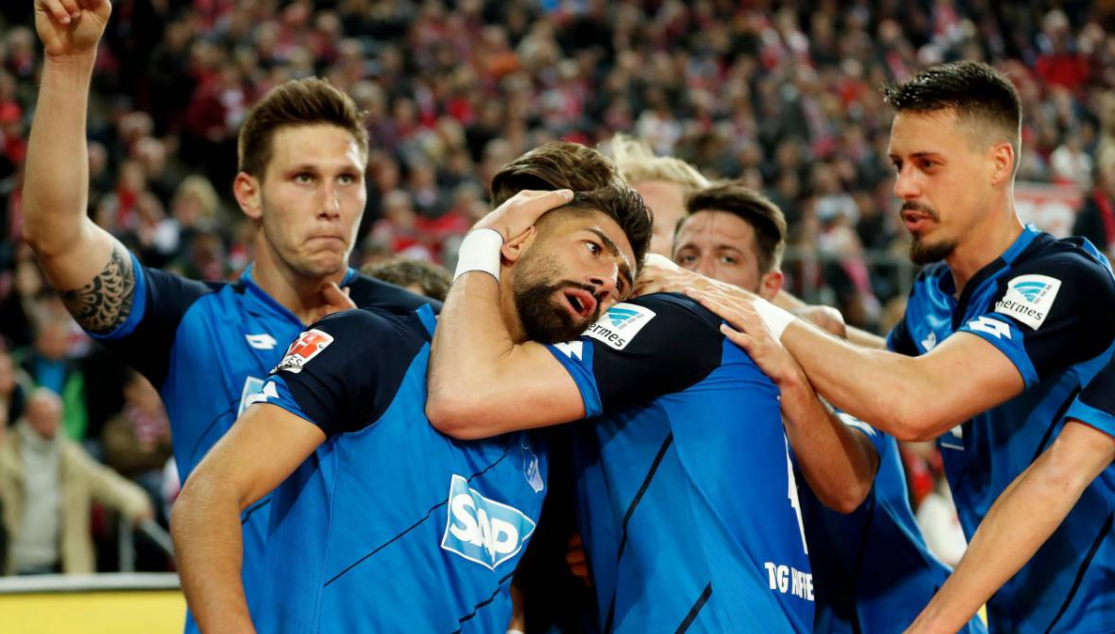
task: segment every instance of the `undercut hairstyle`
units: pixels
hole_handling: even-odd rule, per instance
[[[992,126],[1003,133],[1003,139],[1011,144],[1015,155],[1014,169],[1017,173],[1021,157],[1021,132],[1022,110],[1020,98],[1011,81],[1003,74],[986,64],[970,61],[961,61],[936,66],[920,73],[906,82],[883,88],[884,100],[900,112],[929,113],[944,110],[954,110],[958,119],[982,129]]]
[[[631,185],[651,181],[662,181],[679,185],[687,193],[709,187],[711,182],[690,164],[678,158],[657,156],[647,143],[639,139],[623,134],[616,134],[607,144],[607,153],[614,162],[622,175]]]
[[[756,254],[761,274],[765,274],[780,267],[787,237],[787,224],[782,210],[766,196],[736,181],[720,183],[691,194],[686,201],[688,216],[678,222],[678,232],[693,214],[704,211],[714,211],[728,213],[738,217],[753,228]]]
[[[612,161],[596,150],[580,144],[559,141],[544,144],[524,154],[501,168],[493,179],[491,186],[491,198],[493,207],[498,206],[522,190],[549,191],[564,189],[580,192],[625,185],[625,181]]]
[[[541,232],[551,219],[556,219],[567,213],[586,213],[596,211],[603,213],[616,221],[627,237],[633,249],[637,267],[641,268],[644,258],[649,247],[653,228],[653,215],[639,194],[626,185],[612,185],[591,191],[575,192],[572,201],[542,216],[537,226]]]
[[[325,80],[315,77],[284,82],[270,91],[252,108],[239,133],[238,140],[238,169],[261,180],[273,153],[273,139],[278,130],[288,127],[319,125],[332,125],[344,130],[353,136],[365,161],[368,155],[368,133],[364,126],[365,115],[349,96]]]

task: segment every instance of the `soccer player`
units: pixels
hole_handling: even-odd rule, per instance
[[[674,232],[679,222],[686,214],[685,199],[689,194],[709,186],[709,181],[693,166],[680,159],[673,157],[656,156],[648,143],[624,134],[616,134],[606,144],[606,153],[615,163],[621,174],[627,181],[644,199],[654,214],[654,232],[649,253],[670,257]]]
[[[802,515],[814,579],[815,605],[814,632],[894,632],[897,624],[911,623],[948,576],[950,570],[929,552],[909,505],[906,479],[894,438],[846,415],[833,413],[817,398],[799,365],[765,328],[752,334],[757,339],[751,357],[779,388],[784,422],[796,465],[809,486],[799,488]],[[780,257],[785,244],[786,224],[781,210],[764,196],[738,184],[724,183],[698,192],[687,199],[688,216],[678,227],[673,258],[678,265],[772,300],[781,288]],[[984,632],[983,623],[969,615],[969,622],[958,622],[952,631]]]
[[[1091,606],[1095,624],[1108,631],[1115,626],[1115,610],[1111,605],[1111,579],[1115,579],[1115,549],[1110,536],[1114,516],[1111,500],[1115,487],[1115,365],[1109,365],[1093,379],[1064,415],[1067,422],[1047,449],[997,499],[978,528],[956,570],[908,631],[913,632],[952,632],[1016,574],[1062,525],[1085,529],[1070,536],[1077,547],[1087,546],[1087,553],[1079,568],[1109,581],[1106,586],[1098,585],[1080,589],[1076,600]],[[1101,518],[1107,513],[1099,535],[1089,534],[1088,528],[1095,525],[1087,516]]]
[[[1013,204],[1013,184],[1020,144],[1020,103],[1010,81],[984,64],[961,62],[933,68],[886,92],[897,112],[891,130],[889,153],[897,171],[895,191],[902,200],[902,217],[912,237],[911,258],[927,266],[916,280],[903,321],[889,334],[890,353],[847,345],[762,302],[710,292],[701,301],[746,332],[765,322],[798,361],[816,389],[838,407],[903,440],[937,439],[965,533],[971,539],[995,500],[1047,450],[1064,426],[1064,414],[1085,385],[1109,362],[1115,333],[1115,282],[1104,257],[1085,239],[1058,239],[1021,224]],[[1109,519],[1115,509],[1110,495],[1097,495],[1095,505],[1077,507],[1009,583],[988,601],[989,629],[1003,632],[1102,631],[1112,626],[1111,570],[1094,559],[1096,551],[1112,549],[1115,539]],[[732,332],[731,337],[746,349],[752,341],[747,334]],[[1086,452],[1107,452],[1104,442],[1086,443]],[[1080,460],[1071,468],[1085,475],[1092,460]]]
[[[456,438],[475,439],[589,418],[576,426],[575,448],[582,536],[590,554],[601,630],[619,632],[676,631],[810,631],[813,618],[813,589],[790,461],[774,384],[718,331],[719,319],[678,294],[658,294],[615,305],[581,337],[546,346],[522,340],[500,320],[501,308],[512,299],[490,276],[474,273],[459,278],[450,291],[431,352],[428,414],[435,427]],[[557,298],[569,320],[589,314],[599,305],[590,288],[569,289]],[[586,242],[584,248],[595,254],[599,247]]]
[[[282,483],[274,493],[261,609],[251,614],[260,631],[426,632],[495,631],[506,627],[510,613],[509,579],[537,523],[547,485],[547,449],[543,438],[523,432],[475,442],[461,442],[437,433],[424,418],[428,344],[434,324],[432,311],[424,309],[410,314],[351,310],[315,324],[294,343],[263,388],[260,405],[252,406],[198,467],[176,504],[172,526],[185,593],[202,627],[251,628],[239,580],[238,513]],[[510,183],[608,184],[605,188],[579,193],[570,201],[571,191],[519,194],[490,215],[489,222],[520,206],[548,209],[569,203],[527,231],[527,224],[499,224],[502,234],[487,228],[469,235],[462,248],[459,271],[499,279],[511,299],[500,307],[500,320],[519,337],[558,342],[574,338],[602,311],[630,289],[632,275],[649,242],[651,219],[640,197],[618,182],[613,165],[586,147],[571,153],[558,144],[538,149],[503,170],[493,186],[498,195]],[[572,317],[563,300],[569,295],[593,297],[597,304]],[[484,248],[476,255],[476,239],[500,242],[495,259]]]
[[[366,201],[364,178],[368,147],[362,119],[351,99],[322,81],[310,79],[285,83],[268,94],[252,111],[239,133],[240,169],[233,190],[243,212],[256,224],[255,263],[233,284],[205,284],[144,267],[122,244],[87,218],[88,172],[85,132],[89,88],[99,40],[112,9],[106,0],[90,0],[79,5],[52,0],[35,0],[36,25],[46,53],[36,115],[29,142],[24,197],[24,233],[50,281],[81,326],[143,373],[159,390],[169,412],[176,463],[183,480],[261,388],[268,371],[280,361],[285,345],[310,323],[330,310],[352,304],[412,310],[426,300],[348,269],[347,260]],[[244,513],[244,572],[249,599],[253,599],[269,513],[268,499]],[[351,301],[338,288],[347,287]]]

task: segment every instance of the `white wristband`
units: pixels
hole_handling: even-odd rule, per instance
[[[498,282],[500,277],[501,249],[504,241],[502,235],[496,230],[485,228],[470,231],[461,243],[458,253],[458,261],[454,281],[466,273],[473,271],[481,271],[491,274]]]
[[[761,298],[757,298],[753,304],[755,309],[776,340],[780,340],[785,330],[791,323],[797,319],[793,314]]]

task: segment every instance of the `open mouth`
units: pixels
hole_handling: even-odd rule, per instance
[[[595,313],[597,306],[597,299],[590,293],[582,289],[568,288],[562,291],[568,308],[574,316],[583,319],[592,317]]]
[[[923,230],[933,220],[929,215],[911,211],[906,211],[902,213],[902,219],[908,231],[912,233]]]

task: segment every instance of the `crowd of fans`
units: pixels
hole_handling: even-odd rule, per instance
[[[511,0],[507,2],[374,0],[117,0],[98,61],[89,125],[90,214],[151,264],[210,281],[233,277],[249,262],[251,226],[231,201],[238,126],[250,106],[271,87],[289,78],[320,74],[349,93],[366,112],[371,141],[368,207],[352,263],[377,267],[397,256],[452,267],[459,238],[488,208],[486,186],[501,165],[545,141],[560,138],[596,145],[623,131],[646,140],[657,153],[685,159],[711,178],[733,178],[765,192],[786,212],[791,234],[790,290],[807,294],[820,287],[854,324],[885,330],[888,303],[904,296],[903,278],[893,266],[868,266],[865,253],[902,255],[904,245],[892,191],[893,173],[886,151],[890,113],[876,88],[938,62],[963,58],[987,61],[1006,71],[1016,83],[1025,105],[1021,181],[1063,183],[1077,187],[1084,202],[1075,229],[1106,249],[1115,248],[1115,42],[1115,5],[1088,1],[997,3],[988,0],[696,1]],[[61,395],[60,429],[87,452],[140,484],[158,510],[176,484],[163,473],[169,457],[168,424],[150,386],[107,358],[78,330],[49,290],[20,234],[22,170],[42,54],[31,23],[31,1],[0,6],[0,382],[0,430],[23,419],[37,386]],[[932,454],[909,453],[914,499],[935,494]],[[436,268],[418,264],[419,289],[445,292]]]

